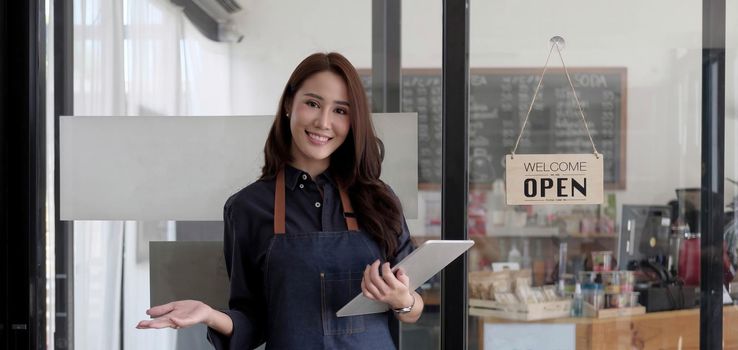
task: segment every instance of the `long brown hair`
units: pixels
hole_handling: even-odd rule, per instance
[[[281,96],[278,109],[264,148],[265,164],[262,170],[262,179],[272,179],[282,167],[293,160],[290,152],[292,140],[288,114],[296,93],[306,79],[319,72],[329,71],[341,76],[346,84],[350,107],[350,129],[346,139],[331,156],[329,169],[332,175],[347,188],[358,222],[362,229],[374,237],[383,249],[386,257],[395,257],[398,244],[397,237],[402,231],[401,207],[397,198],[385,184],[380,180],[381,168],[380,140],[376,137],[364,90],[359,76],[352,64],[343,55],[333,52],[328,54],[318,53],[310,55],[299,64],[290,77]]]

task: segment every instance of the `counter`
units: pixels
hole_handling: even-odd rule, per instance
[[[483,349],[484,335],[484,324],[510,324],[514,323],[547,324],[575,324],[576,350],[598,349],[699,349],[699,309],[684,310],[650,313],[642,315],[604,319],[578,318],[564,318],[525,322],[502,319],[491,317],[479,317],[479,339],[480,349]],[[738,306],[730,305],[723,308],[723,330],[724,349],[738,349]]]

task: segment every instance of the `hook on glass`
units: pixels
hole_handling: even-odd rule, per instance
[[[566,43],[564,38],[560,36],[553,36],[549,41],[551,45],[553,45],[557,46],[559,50],[563,50],[565,47]]]

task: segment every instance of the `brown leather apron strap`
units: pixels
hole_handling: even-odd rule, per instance
[[[347,227],[349,231],[358,231],[358,226],[356,218],[348,195],[343,186],[339,182],[339,191],[344,212],[344,217],[346,221]]]
[[[275,197],[274,201],[275,205],[274,210],[274,234],[286,234],[285,223],[285,179],[284,170],[282,169],[277,174],[275,186]],[[339,184],[339,191],[347,227],[349,231],[358,231],[358,224],[348,195],[343,186]]]
[[[285,234],[285,184],[284,171],[282,168],[277,174],[275,186],[274,213],[274,234]]]

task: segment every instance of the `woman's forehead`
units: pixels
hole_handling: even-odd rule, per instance
[[[346,84],[341,76],[331,71],[324,71],[312,75],[305,80],[298,91],[299,96],[307,94],[316,95],[327,100],[348,100],[348,93]]]

